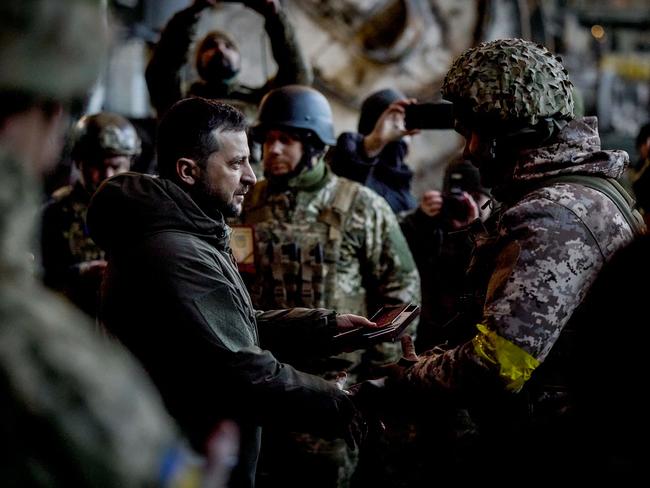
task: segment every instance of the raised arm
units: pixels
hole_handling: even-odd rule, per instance
[[[207,0],[195,0],[189,7],[176,13],[168,23],[162,32],[146,70],[145,75],[151,102],[159,117],[174,103],[182,98],[180,72],[186,61],[188,52],[193,38],[195,29],[201,14],[205,9],[214,3]]]
[[[313,77],[311,66],[307,61],[296,37],[294,29],[285,12],[276,0],[248,0],[245,4],[265,17],[265,28],[270,41],[273,56],[278,66],[277,74],[268,81],[263,88],[265,92],[274,88],[290,84],[312,85]]]

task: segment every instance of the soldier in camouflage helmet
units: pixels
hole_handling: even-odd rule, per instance
[[[55,487],[132,487],[177,486],[198,473],[199,461],[179,444],[176,430],[148,379],[126,351],[96,335],[90,322],[74,308],[44,289],[34,278],[34,256],[30,254],[43,172],[55,162],[62,142],[66,107],[83,98],[96,76],[107,36],[105,14],[96,0],[3,0],[0,4],[0,371],[3,411],[0,421],[0,477],[4,486]]]
[[[327,147],[335,143],[331,109],[326,98],[313,88],[297,85],[290,85],[270,91],[261,103],[257,121],[252,128],[253,134],[262,145],[265,179],[257,183],[245,201],[242,222],[253,227],[255,235],[255,273],[250,286],[252,298],[262,309],[289,306],[325,307],[366,316],[386,304],[405,302],[419,302],[419,277],[412,257],[393,212],[384,199],[359,183],[334,175],[323,159]],[[308,436],[297,436],[292,440],[286,440],[286,452],[275,445],[266,451],[270,459],[275,452],[280,455],[266,463],[272,482],[293,486],[347,486],[356,464],[356,455],[339,442],[328,442]],[[302,367],[327,377],[346,369],[351,378],[365,375],[364,370],[395,360],[398,354],[397,344],[384,344],[363,352],[359,351],[318,362],[312,361]]]
[[[637,213],[631,211],[629,197],[617,182],[629,161],[625,151],[601,151],[596,118],[574,119],[571,83],[559,59],[542,46],[518,39],[505,39],[482,44],[465,52],[454,62],[441,87],[444,97],[454,103],[458,131],[466,138],[464,156],[479,168],[484,185],[490,185],[499,204],[482,229],[473,232],[476,245],[469,271],[474,306],[468,305],[462,320],[475,327],[473,337],[450,350],[433,349],[404,371],[398,384],[432,397],[439,404],[445,400],[470,406],[474,419],[479,423],[483,449],[468,461],[471,468],[452,473],[455,478],[465,474],[480,482],[487,470],[499,466],[511,476],[554,477],[571,458],[562,439],[562,424],[568,401],[565,360],[571,353],[572,332],[568,322],[606,260],[642,230]]]
[[[104,112],[82,117],[73,129],[72,159],[79,170],[80,178],[72,185],[66,186],[55,191],[43,212],[41,239],[41,247],[45,285],[61,291],[94,319],[97,309],[99,287],[106,263],[103,251],[93,242],[88,233],[85,221],[88,204],[92,195],[104,179],[129,170],[133,160],[140,152],[140,139],[134,127],[126,118],[114,113]]]

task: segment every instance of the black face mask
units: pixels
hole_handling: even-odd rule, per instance
[[[217,52],[209,59],[207,63],[202,66],[199,73],[206,82],[211,83],[226,83],[230,81],[238,75],[239,71],[238,67],[234,66],[228,58],[224,57],[221,53]]]

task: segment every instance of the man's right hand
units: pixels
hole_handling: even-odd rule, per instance
[[[369,438],[378,437],[385,429],[384,425],[379,416],[377,410],[380,406],[384,386],[383,379],[378,380],[369,380],[356,384],[345,390],[355,406],[355,414],[348,426],[348,430],[347,434],[344,438],[350,448],[361,445]]]

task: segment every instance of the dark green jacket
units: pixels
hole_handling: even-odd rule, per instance
[[[184,191],[170,181],[149,176],[129,173],[108,180],[94,196],[87,214],[92,238],[107,251],[109,264],[103,287],[100,317],[108,330],[126,344],[143,363],[160,389],[167,406],[196,447],[201,449],[219,419],[232,418],[239,422],[242,440],[240,466],[235,472],[235,486],[253,486],[262,423],[270,423],[330,436],[339,436],[351,418],[353,407],[346,395],[332,384],[281,363],[269,352],[260,348],[260,338],[274,327],[279,331],[273,334],[309,349],[308,339],[316,343],[331,335],[336,314],[324,309],[298,309],[261,313],[254,310],[231,253],[229,245],[229,226],[206,216]],[[312,334],[299,334],[309,328]]]

